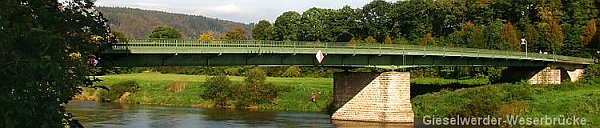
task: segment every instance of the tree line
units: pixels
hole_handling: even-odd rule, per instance
[[[375,0],[365,5],[361,8],[352,8],[346,5],[340,9],[334,9],[310,8],[301,14],[294,11],[285,12],[276,18],[274,23],[264,20],[259,21],[252,31],[253,39],[260,40],[322,41],[353,42],[370,42],[441,46],[452,47],[464,47],[502,50],[525,51],[525,45],[521,44],[527,42],[527,48],[533,52],[544,52],[572,56],[588,57],[595,54],[600,47],[597,30],[598,14],[599,0],[451,0],[413,0],[390,2]]]
[[[185,39],[184,35],[182,31],[173,27],[167,26],[157,26],[151,31],[147,37],[147,38],[154,39]],[[241,27],[233,27],[228,30],[223,34],[221,35],[219,39],[222,40],[246,40],[248,39],[247,32]],[[197,38],[198,41],[212,41],[217,40],[217,34],[219,33],[211,32],[204,32],[200,34],[199,34]],[[117,31],[113,31],[113,33],[118,41],[121,42],[127,42],[130,38],[123,33],[124,32]]]
[[[207,32],[213,33],[216,36],[220,36],[229,29],[238,27],[247,31],[248,31],[252,28],[252,24],[246,24],[240,23],[197,15],[178,14],[159,11],[144,10],[124,7],[97,7],[105,16],[109,21],[111,29],[119,31],[125,35],[132,38],[144,38],[148,37],[153,29],[158,26],[167,26],[181,30],[182,38],[189,39],[194,39],[202,33]],[[248,32],[246,36],[250,36]]]

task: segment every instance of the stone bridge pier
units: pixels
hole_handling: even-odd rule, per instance
[[[407,72],[388,72],[380,73],[358,72],[342,72],[334,74],[334,100],[332,105],[333,113],[331,118],[335,120],[363,121],[378,122],[414,122],[414,116],[410,99],[410,74]]]
[[[570,80],[571,82],[575,82],[579,80],[583,75],[585,66],[583,65],[560,65],[552,64],[545,67],[510,67],[502,72],[502,81],[507,82],[517,82],[521,80],[527,80],[531,84],[562,84],[562,82],[566,80]]]

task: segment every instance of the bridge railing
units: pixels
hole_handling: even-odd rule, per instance
[[[363,49],[384,50],[394,50],[404,52],[419,52],[427,54],[449,55],[468,56],[472,56],[492,58],[523,59],[540,59],[558,61],[563,61],[582,62],[593,63],[593,59],[564,56],[531,52],[527,53],[523,52],[511,51],[491,50],[487,49],[465,48],[446,47],[426,46],[393,44],[381,44],[377,43],[373,44],[353,44],[346,42],[320,42],[298,41],[281,41],[259,40],[221,40],[209,41],[187,40],[146,39],[134,39],[127,42],[113,44],[113,50],[123,50],[131,48],[169,48],[167,47],[184,48],[202,47],[211,48],[216,48],[220,47],[225,48],[229,47],[234,48],[290,48],[301,49],[305,48],[334,49],[346,49],[359,50]]]

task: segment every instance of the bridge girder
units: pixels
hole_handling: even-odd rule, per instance
[[[161,66],[228,66],[251,65],[274,66],[314,66],[337,67],[359,67],[394,66],[495,66],[518,67],[544,67],[554,62],[535,60],[503,59],[468,57],[442,56],[426,56],[404,55],[363,55],[341,54],[328,54],[324,59],[322,63],[318,63],[314,54],[288,54],[263,53],[259,54],[111,54],[103,56],[99,64],[101,66],[130,67]]]

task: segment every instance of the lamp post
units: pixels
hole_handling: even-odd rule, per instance
[[[595,62],[595,63],[599,63],[600,61],[600,50],[595,52],[598,53],[593,57]]]
[[[525,56],[528,57],[527,52],[528,52],[527,43],[526,39],[522,38],[524,39],[521,39],[521,44],[525,45]]]

